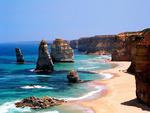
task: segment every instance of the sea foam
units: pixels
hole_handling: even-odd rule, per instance
[[[44,86],[36,85],[32,85],[34,86],[26,85],[28,86],[23,86],[20,88],[25,89],[55,89],[52,87]]]
[[[13,102],[7,102],[1,105],[0,108],[0,113],[12,113],[19,112],[23,113],[27,112],[31,112],[31,109],[29,107],[21,108],[16,108],[15,103],[19,101],[15,101]]]
[[[113,75],[109,73],[99,73],[103,76],[104,76],[103,80],[109,79],[113,77]]]
[[[69,101],[71,101],[80,100],[88,98],[93,96],[93,95],[98,93],[105,89],[105,87],[103,86],[95,86],[96,90],[94,91],[92,91],[80,97],[75,97],[77,98],[72,97],[68,98],[62,98]]]
[[[27,107],[21,108],[17,108],[15,105],[16,102],[17,102],[19,101],[15,101],[13,102],[7,102],[1,105],[0,108],[0,113],[17,113],[15,112],[20,113],[28,113],[32,112],[31,108]],[[59,112],[55,110],[53,111],[46,111],[40,112],[42,111],[38,111],[35,113],[59,113]]]

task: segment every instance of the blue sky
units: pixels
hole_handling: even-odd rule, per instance
[[[28,41],[38,41],[42,39],[51,40],[57,38],[72,39],[76,39],[82,37],[97,35],[102,34],[115,34],[120,32],[141,30],[141,29],[150,27],[150,0],[0,0],[0,42],[5,42]]]

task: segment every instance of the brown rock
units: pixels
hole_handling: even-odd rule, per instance
[[[30,97],[26,98],[19,102],[15,103],[16,107],[29,107],[33,109],[37,109],[42,108],[43,109],[48,108],[52,106],[60,105],[66,102],[65,100],[61,100],[53,98],[46,96],[42,98]]]
[[[72,48],[70,46],[68,42],[62,39],[56,39],[51,46],[51,55],[54,62],[73,62],[74,60],[74,52]]]
[[[111,54],[112,50],[114,49],[113,46],[116,39],[116,35],[95,35],[97,36],[90,37],[80,38],[78,41],[78,50],[82,52],[85,52],[87,54],[102,55],[106,55]]]
[[[72,83],[76,83],[81,81],[76,71],[75,70],[71,70],[67,75],[67,77],[68,81]]]
[[[39,53],[36,67],[35,72],[52,72],[54,70],[53,67],[53,63],[50,55],[48,49],[48,45],[46,41],[44,40],[43,39],[40,43],[39,49]]]
[[[142,102],[149,106],[150,106],[150,34],[145,34],[143,36],[143,40],[138,43],[136,47],[135,61],[135,71],[136,87],[136,93],[137,99],[140,101],[138,102]],[[150,33],[150,31],[148,32]]]

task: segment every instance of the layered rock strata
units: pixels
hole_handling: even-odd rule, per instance
[[[39,51],[37,63],[36,67],[35,72],[52,72],[54,69],[53,63],[49,52],[48,49],[48,45],[46,41],[44,40],[43,39],[40,43],[39,47]]]
[[[111,54],[112,50],[114,49],[113,46],[114,42],[115,42],[117,37],[115,36],[117,35],[97,35],[93,37],[81,38],[78,40],[78,50],[82,52],[84,52],[87,54],[104,55],[107,54]]]
[[[15,48],[16,56],[17,63],[24,63],[24,58],[20,48]]]
[[[139,33],[141,34],[136,36],[130,36],[135,39],[134,40],[132,43],[132,47],[130,51],[131,51],[131,64],[127,71],[128,72],[134,74],[136,73],[135,68],[135,64],[136,58],[135,60],[136,52],[137,48],[136,48],[138,43],[139,43],[143,40],[146,35],[148,35],[146,36],[150,35],[150,29],[145,29]],[[149,43],[148,39],[147,42],[148,43]]]
[[[51,46],[51,56],[54,62],[74,62],[74,52],[72,48],[70,46],[68,42],[62,39],[56,39]]]
[[[134,59],[135,67],[135,71],[136,87],[136,94],[137,98],[139,101],[144,103],[148,105],[149,107],[150,105],[150,34],[148,35],[144,35],[144,39],[137,44],[136,49],[136,53],[134,57],[135,61]]]

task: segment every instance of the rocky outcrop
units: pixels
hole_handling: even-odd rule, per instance
[[[116,44],[114,46],[115,49],[113,50],[112,55],[112,61],[131,61],[132,58],[131,57],[132,51],[131,51],[135,43],[138,43],[136,42],[141,39],[137,39],[140,38],[141,34],[141,32],[123,32],[125,33],[120,33],[116,36],[118,37],[116,41]]]
[[[81,38],[78,40],[78,49],[79,51],[84,52],[88,54],[93,54],[100,55],[111,54],[112,50],[114,49],[113,46],[114,42],[116,42],[116,37],[117,39],[116,35],[97,35],[93,37]]]
[[[76,49],[78,49],[78,40],[71,40],[70,43],[71,48]]]
[[[66,102],[67,101],[61,100],[60,100],[46,96],[42,98],[41,98],[32,97],[26,98],[19,102],[15,103],[16,107],[29,107],[33,109],[41,109],[42,108],[43,109],[58,105],[60,105]]]
[[[139,101],[140,102],[144,103],[149,106],[150,106],[150,30],[149,28],[148,32],[144,32],[148,30],[144,30],[142,35],[143,37],[142,41],[141,41],[136,45],[136,49],[134,58],[135,70],[136,87],[136,94],[137,98]],[[149,31],[149,35],[148,33]]]
[[[75,70],[71,70],[67,75],[67,78],[70,83],[76,83],[81,82],[81,81],[76,71]]]
[[[68,41],[66,41],[62,39],[56,39],[51,46],[51,55],[54,62],[73,62],[74,60],[74,51],[73,50],[67,42]]]
[[[44,40],[43,39],[40,43],[39,47],[39,51],[37,63],[36,67],[35,72],[52,72],[53,70],[53,63],[50,55],[48,49],[48,45],[46,41]]]
[[[24,63],[24,58],[20,48],[15,48],[16,53],[16,57],[17,63]]]
[[[144,38],[145,36],[150,34],[150,29],[145,29],[139,33],[141,34],[136,36],[132,36],[130,37],[135,39],[134,40],[132,43],[132,47],[130,51],[131,51],[131,64],[127,71],[129,73],[135,74],[136,73],[135,68],[135,63],[136,59],[135,59],[137,47],[137,44],[141,42]],[[147,42],[149,43],[148,40]]]

